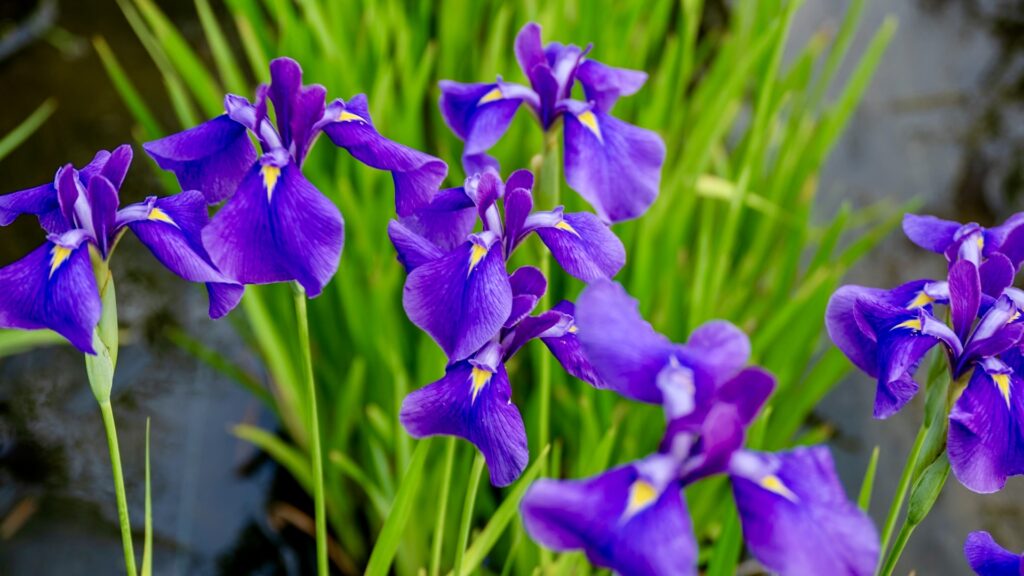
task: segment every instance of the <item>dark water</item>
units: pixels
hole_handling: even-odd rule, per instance
[[[141,536],[144,419],[152,417],[153,483],[157,574],[300,574],[298,556],[268,521],[268,494],[288,491],[248,445],[231,437],[227,427],[240,421],[274,425],[245,392],[162,339],[167,325],[176,325],[259,372],[227,322],[211,323],[205,316],[205,295],[164,270],[133,240],[120,247],[115,266],[125,345],[114,388],[133,523]],[[820,179],[821,215],[827,218],[843,200],[859,206],[880,198],[922,198],[930,212],[986,222],[1020,204],[1023,126],[1020,107],[1019,44],[1013,17],[973,2],[898,0],[871,4],[852,52],[859,53],[886,14],[896,14],[901,26],[860,109]],[[107,455],[99,415],[85,381],[80,355],[62,346],[0,361],[0,574],[112,574],[120,572],[121,554]],[[64,162],[85,163],[96,150],[128,142],[132,122],[88,43],[91,36],[103,34],[143,95],[164,103],[163,87],[155,68],[112,1],[61,2],[56,27],[0,64],[0,132],[6,132],[51,95],[61,106],[47,124],[23,146],[0,163],[0,191],[14,190],[42,183]],[[951,482],[932,515],[914,535],[900,573],[916,568],[919,574],[963,574],[967,570],[959,548],[970,529],[989,529],[1007,546],[1024,551],[1024,482],[1014,479],[1000,495],[980,497]],[[845,484],[856,487],[872,446],[883,447],[873,516],[882,518],[919,419],[919,405],[882,424],[870,419],[873,390],[866,378],[854,375],[822,404],[819,415],[835,423],[839,434],[834,444]],[[884,286],[922,275],[941,275],[942,263],[913,249],[895,233],[882,249],[856,270],[850,281]],[[801,42],[823,26],[836,25],[848,2],[808,0],[797,18],[793,43]],[[34,223],[26,220],[0,235],[0,264],[23,255],[42,239]],[[159,189],[147,159],[139,158],[124,187],[124,201],[135,201]],[[190,2],[162,2],[164,9],[196,47],[201,34]],[[0,28],[31,13],[35,2],[0,2]],[[171,112],[155,109],[164,120]]]

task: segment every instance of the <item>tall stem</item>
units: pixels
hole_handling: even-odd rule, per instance
[[[462,513],[459,535],[456,548],[456,555],[452,572],[453,576],[461,576],[464,557],[471,525],[473,512],[484,465],[484,457],[478,452],[475,456],[468,482]]]
[[[540,168],[540,192],[546,208],[558,205],[560,201],[561,177],[561,163],[557,130],[553,128],[545,136],[544,152]],[[552,376],[550,355],[542,354],[538,379],[539,395],[538,446],[541,450],[548,445],[550,436],[551,380]],[[540,308],[544,309],[551,301],[552,286],[550,280],[550,253],[546,250],[542,250],[540,261],[540,268],[545,277],[549,279],[549,289],[540,302]]]
[[[136,576],[136,569],[129,515],[126,499],[126,495],[116,430],[112,407],[109,401],[103,401],[99,403],[101,411],[110,454],[121,533],[126,569],[128,576]]]
[[[446,440],[446,453],[440,497],[438,504],[438,511],[435,526],[431,560],[430,576],[438,576],[440,572],[440,565],[443,546],[445,522],[455,455],[456,445],[456,437],[451,437]]]
[[[312,475],[314,491],[314,509],[318,572],[319,576],[328,576],[329,572],[325,501],[324,494],[322,453],[315,384],[310,346],[307,309],[307,299],[304,289],[296,282],[293,292],[300,352],[302,355],[303,371],[309,408],[310,436],[310,447],[312,463]]]
[[[889,509],[886,519],[881,538],[879,564],[880,568],[886,556],[887,548],[912,480],[912,476],[927,432],[927,426],[922,422],[910,453],[902,471],[895,495]]]

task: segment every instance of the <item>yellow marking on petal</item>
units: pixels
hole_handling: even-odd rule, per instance
[[[1021,317],[1021,312],[1018,310],[1014,312],[1014,313],[1007,322],[1007,324],[1011,323],[1017,320]]]
[[[281,168],[271,165],[265,165],[261,168],[261,172],[265,189],[266,189],[269,200],[278,181],[281,173]]]
[[[568,328],[567,332],[571,334],[576,334],[578,331],[578,327],[574,324]]]
[[[479,106],[491,102],[500,100],[504,98],[504,96],[500,88],[501,87],[495,87],[484,95],[485,96],[481,97],[477,104]]]
[[[555,224],[555,228],[565,231],[569,232],[579,237],[580,235],[567,221],[563,220]]]
[[[147,217],[148,220],[162,222],[177,226],[176,222],[164,211],[158,207],[152,207]]]
[[[593,112],[589,110],[577,115],[577,119],[593,133],[599,138],[601,138],[601,134],[597,119]]]
[[[358,115],[353,113],[346,110],[343,110],[339,115],[337,121],[342,122],[348,122],[353,121],[366,123],[365,119]]]
[[[791,500],[796,500],[797,498],[795,494],[783,483],[779,477],[773,474],[771,474],[762,478],[759,483],[762,488]]]
[[[470,378],[471,384],[471,403],[475,403],[476,398],[480,392],[489,382],[493,374],[492,372],[478,367],[473,367]]]
[[[917,295],[914,300],[907,305],[907,309],[914,309],[923,307],[932,303],[936,300],[935,299],[922,290]]]
[[[484,246],[474,243],[472,246],[469,262],[469,271],[472,272],[473,270],[488,253],[488,248]]]
[[[641,479],[637,479],[631,486],[626,512],[627,515],[632,515],[649,505],[657,498],[658,494],[656,488],[651,484]]]
[[[992,374],[992,378],[1008,407],[1010,406],[1010,378],[1009,374]]]
[[[978,235],[976,239],[977,246],[979,250],[983,250],[984,248],[984,239],[983,235],[979,234]]]
[[[916,331],[922,331],[922,321],[918,318],[913,318],[900,323],[893,327],[893,329],[901,328],[905,328],[910,329]]]
[[[58,245],[55,245],[51,251],[50,271],[49,276],[51,277],[60,266],[69,259],[72,252],[70,248]]]

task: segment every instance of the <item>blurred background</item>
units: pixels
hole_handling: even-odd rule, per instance
[[[119,249],[115,265],[123,339],[114,397],[131,506],[140,535],[145,419],[152,419],[155,574],[301,574],[309,557],[308,498],[296,481],[266,454],[231,432],[239,422],[288,435],[273,411],[216,367],[199,360],[188,344],[197,341],[265,384],[273,380],[240,312],[220,323],[208,320],[204,292],[173,277],[132,240]],[[809,217],[815,223],[830,222],[838,212],[883,204],[892,211],[914,199],[921,210],[949,218],[992,225],[1020,209],[1024,178],[1024,3],[1014,0],[896,0],[867,2],[849,52],[861,55],[889,15],[899,24],[855,113],[816,174],[817,196]],[[0,360],[0,574],[112,574],[121,571],[119,532],[102,425],[87,385],[80,355],[66,345],[10,348]],[[0,135],[10,132],[41,107],[53,113],[26,139],[0,159],[0,192],[14,191],[43,183],[64,163],[84,164],[97,151],[148,137],[95,50],[94,38],[101,37],[156,121],[168,132],[180,128],[181,113],[169,99],[167,76],[124,15],[128,1],[6,0],[0,8]],[[855,494],[873,446],[882,447],[872,514],[877,523],[884,515],[921,416],[921,402],[884,423],[870,418],[874,386],[865,376],[845,372],[801,424],[828,438],[848,492]],[[1009,549],[1024,550],[1024,480],[1013,478],[1002,493],[981,497],[950,481],[934,511],[912,538],[897,573],[964,574],[962,544],[968,532],[984,528]],[[890,225],[888,235],[846,274],[846,281],[881,286],[944,273],[942,260],[915,249]],[[844,0],[808,0],[795,12],[783,57],[783,69],[800,59],[804,45],[840,30],[851,4]],[[216,57],[194,4],[164,0],[155,3],[198,57],[212,69]],[[172,191],[137,144],[135,163],[122,190],[122,203]],[[34,221],[24,218],[0,233],[0,265],[19,259],[43,239]],[[490,24],[505,29],[504,72],[511,77],[511,32],[533,17],[530,4],[499,19],[478,10],[481,52]],[[226,31],[228,48],[245,61],[239,5],[202,2]],[[708,2],[701,9],[700,38],[716,38],[734,19],[734,2]],[[444,132],[432,84],[421,101],[412,102],[430,134]],[[396,138],[453,160],[459,152],[452,140]],[[354,226],[364,227],[362,234],[383,238],[386,216],[354,220],[347,211],[352,249]],[[374,27],[377,18],[394,18],[370,3],[353,6],[355,26]],[[438,63],[437,75],[464,81],[482,80],[504,71],[497,67],[453,77]],[[592,54],[610,65],[638,65],[616,60],[607,39]],[[379,525],[366,513],[352,528],[371,540]],[[373,40],[372,33],[332,39],[356,47]],[[861,225],[870,228],[892,214],[865,211]],[[854,73],[856,61],[841,64],[836,77],[840,86]],[[669,101],[685,97],[654,81],[645,90],[667,92]],[[434,56],[440,62],[459,60],[460,52],[444,52],[444,42]],[[415,512],[411,524],[433,525],[432,515]],[[685,290],[689,277],[681,274],[667,286]],[[546,7],[542,20],[558,17],[561,7]],[[454,163],[448,185],[458,184],[462,173]],[[625,110],[643,120],[642,104]],[[345,572],[365,561],[357,555]],[[420,2],[420,16],[434,7]],[[364,495],[341,486],[358,501]],[[430,381],[414,376],[413,387]],[[356,84],[353,91],[379,89]],[[356,80],[335,80],[346,88]],[[398,97],[391,106],[410,104]],[[440,466],[439,450],[430,460]]]

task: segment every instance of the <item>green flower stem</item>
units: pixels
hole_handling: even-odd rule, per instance
[[[472,521],[472,517],[484,464],[484,458],[478,451],[475,455],[472,470],[469,476],[462,513],[455,559],[452,574],[457,576],[462,574],[462,567]]]
[[[126,499],[125,488],[115,423],[111,404],[109,400],[99,403],[103,419],[111,460],[122,540],[126,569],[128,576],[136,576],[136,568],[129,515]]]
[[[438,503],[438,511],[435,526],[430,568],[430,576],[438,576],[440,572],[440,567],[444,536],[444,530],[455,456],[456,446],[456,437],[448,437],[446,441],[445,463],[441,485],[441,491]]]
[[[318,572],[319,576],[329,576],[326,516],[323,477],[323,466],[315,382],[314,377],[309,336],[306,294],[302,286],[295,282],[293,291],[300,351],[302,355],[304,377],[309,409],[309,420],[311,433],[310,448],[312,463],[312,476],[314,491],[314,508]]]
[[[927,426],[922,422],[900,477],[896,492],[890,506],[883,529],[881,539],[879,565],[881,569],[883,560],[886,556],[886,551],[909,488],[912,481],[912,475],[927,432]]]

